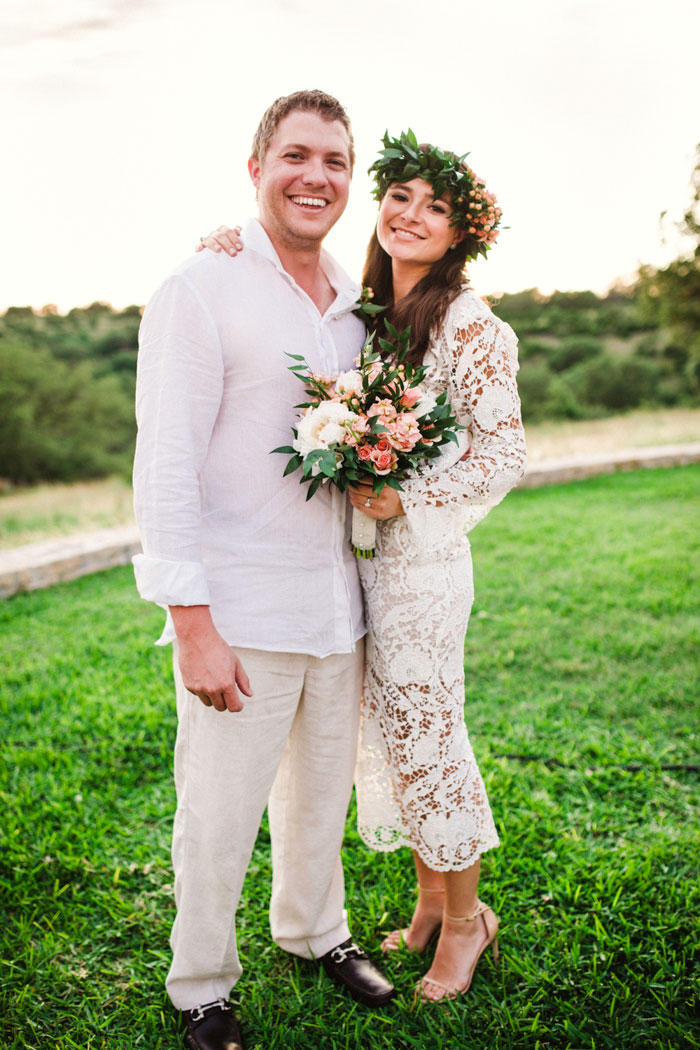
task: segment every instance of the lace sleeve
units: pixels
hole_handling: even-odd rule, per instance
[[[460,527],[470,529],[517,484],[524,472],[526,463],[525,441],[515,377],[517,370],[517,341],[511,327],[495,318],[477,299],[480,308],[454,311],[438,340],[435,350],[443,383],[458,419],[467,429],[471,442],[468,452],[460,459],[441,469],[403,482],[402,502],[413,533],[434,531],[440,519],[453,518],[458,511]],[[451,509],[451,515],[428,515],[431,509]]]

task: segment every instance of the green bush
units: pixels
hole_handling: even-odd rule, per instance
[[[70,365],[53,357],[48,350],[35,348],[9,338],[0,338],[0,392],[3,408],[0,418],[0,475],[17,485],[47,480],[67,481],[129,472],[133,451],[135,428],[132,399],[116,376],[96,377],[89,363]]]
[[[521,362],[535,360],[533,359],[547,360],[552,350],[552,344],[536,338],[527,337],[519,340],[519,358]]]
[[[566,377],[552,372],[545,362],[537,361],[523,364],[518,375],[518,384],[524,422],[529,423],[551,419],[577,419],[586,418],[592,414],[580,401],[575,390]]]
[[[582,403],[589,406],[599,406],[611,411],[623,411],[647,403],[654,403],[657,386],[665,376],[665,369],[654,361],[640,357],[630,357],[620,358],[601,353],[596,357],[575,366],[567,372],[567,378]]]
[[[570,368],[575,365],[595,357],[604,352],[603,344],[597,339],[583,335],[575,335],[564,339],[558,344],[550,349],[549,358],[550,367],[555,371],[560,372]]]

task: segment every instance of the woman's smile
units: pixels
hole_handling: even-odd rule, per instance
[[[377,226],[377,236],[382,247],[394,260],[413,266],[428,267],[443,256],[453,244],[457,235],[454,227],[450,224],[452,212],[449,194],[436,199],[431,184],[424,179],[418,177],[404,184],[393,184],[382,199]]]

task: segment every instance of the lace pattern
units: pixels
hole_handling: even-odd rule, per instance
[[[381,851],[410,845],[433,870],[463,870],[499,841],[464,719],[465,688],[463,645],[473,598],[471,555],[466,533],[514,486],[525,469],[525,448],[516,383],[517,343],[514,333],[473,293],[465,290],[450,308],[445,324],[426,354],[426,385],[433,397],[445,391],[466,431],[461,433],[459,447],[451,446],[429,465],[430,473],[417,475],[403,484],[404,516],[379,523],[376,558],[359,563],[369,628],[359,759],[356,778],[359,832],[366,844]]]

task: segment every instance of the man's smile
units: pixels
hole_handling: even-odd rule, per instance
[[[296,206],[313,208],[319,210],[327,206],[329,202],[323,198],[319,198],[303,196],[293,196],[289,198]]]

